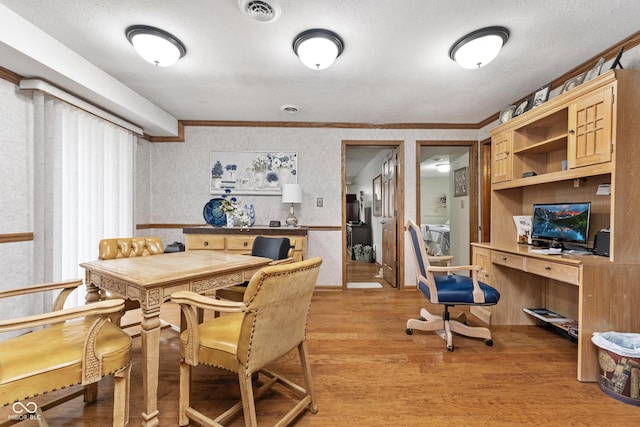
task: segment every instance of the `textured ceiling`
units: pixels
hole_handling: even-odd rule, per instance
[[[466,0],[273,0],[282,12],[274,22],[262,23],[251,19],[240,11],[237,0],[134,0],[0,0],[3,4],[170,115],[181,120],[280,121],[369,123],[477,123],[638,31],[639,0],[505,0],[474,2]],[[468,32],[493,24],[508,27],[512,36],[496,60],[478,71],[462,69],[447,57],[453,42]],[[153,25],[174,34],[187,46],[187,55],[171,68],[156,68],[138,57],[124,36],[125,27],[135,24]],[[314,71],[304,67],[291,49],[294,36],[309,28],[326,28],[338,33],[346,43],[343,53],[328,70]],[[44,73],[39,68],[0,49],[0,66],[25,76]],[[293,115],[280,110],[283,104],[299,105],[300,113]],[[56,84],[58,74],[39,76]]]

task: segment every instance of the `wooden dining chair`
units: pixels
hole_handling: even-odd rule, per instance
[[[76,390],[58,397],[42,407],[31,401],[21,404],[37,419],[40,426],[47,426],[43,411],[84,394],[86,402],[95,401],[97,392],[95,385],[105,376],[112,375],[114,380],[113,426],[126,426],[129,421],[129,396],[132,342],[129,336],[110,321],[109,317],[124,308],[124,299],[115,299],[97,302],[63,310],[65,298],[82,283],[82,279],[34,286],[0,292],[0,299],[42,292],[61,291],[55,301],[51,312],[4,320],[0,320],[0,333],[10,332],[12,336],[0,342],[0,403],[6,405],[27,400],[42,394],[75,386]]]
[[[207,426],[220,426],[238,412],[243,411],[246,426],[257,426],[255,400],[277,384],[283,386],[300,398],[295,406],[281,418],[277,425],[286,425],[307,408],[312,414],[317,412],[317,404],[314,397],[309,359],[306,342],[306,325],[312,297],[321,263],[320,257],[300,262],[266,267],[258,271],[251,279],[245,293],[243,302],[219,300],[191,292],[183,291],[174,293],[171,299],[180,305],[186,321],[187,328],[181,335],[179,425],[188,425],[190,419]],[[204,409],[197,410],[190,405],[190,389],[193,365],[215,366],[238,374],[242,400],[214,419],[203,413]],[[300,361],[304,387],[265,368],[289,353],[297,348]],[[196,308],[211,309],[225,314],[198,324]]]

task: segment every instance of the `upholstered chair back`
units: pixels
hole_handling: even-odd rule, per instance
[[[103,260],[141,256],[154,255],[164,253],[164,246],[161,239],[154,237],[134,237],[130,238],[116,238],[102,239],[99,244],[99,259]]]

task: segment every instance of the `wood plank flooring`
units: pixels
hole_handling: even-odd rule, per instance
[[[438,308],[430,307],[419,293],[413,290],[401,291],[386,288],[381,290],[338,291],[320,290],[314,294],[308,328],[308,343],[319,409],[318,414],[304,413],[294,424],[299,427],[356,426],[553,426],[562,425],[585,426],[638,426],[640,421],[640,408],[622,403],[603,394],[594,383],[581,383],[576,380],[576,344],[540,327],[532,326],[492,326],[494,346],[489,348],[480,340],[454,336],[455,352],[446,351],[444,341],[434,333],[416,331],[411,337],[405,334],[406,320],[417,316],[421,306],[436,312]],[[107,378],[100,384],[98,402],[85,405],[80,397],[46,413],[50,427],[111,426],[112,394],[111,379]],[[179,342],[177,333],[169,328],[162,331],[159,401],[161,426],[177,426]],[[194,369],[193,404],[213,416],[239,398],[239,388],[235,376],[210,368]],[[291,402],[278,393],[271,393],[257,403],[259,425],[270,425],[291,406]],[[135,339],[134,346],[131,397],[131,426],[141,425],[141,408],[140,339]],[[299,381],[297,356],[295,352],[272,367]],[[174,304],[164,304],[163,318],[176,321],[179,313]],[[230,425],[244,426],[241,413]],[[1,407],[0,422],[12,411]],[[20,426],[36,425],[23,422]]]

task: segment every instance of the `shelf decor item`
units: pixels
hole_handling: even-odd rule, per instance
[[[586,72],[584,72],[580,74],[579,75],[567,80],[564,84],[561,91],[561,94],[566,92],[581,84],[584,80],[585,78]]]
[[[551,83],[548,83],[548,84],[542,87],[535,92],[533,96],[532,108],[534,108],[540,105],[548,100],[551,87]]]

